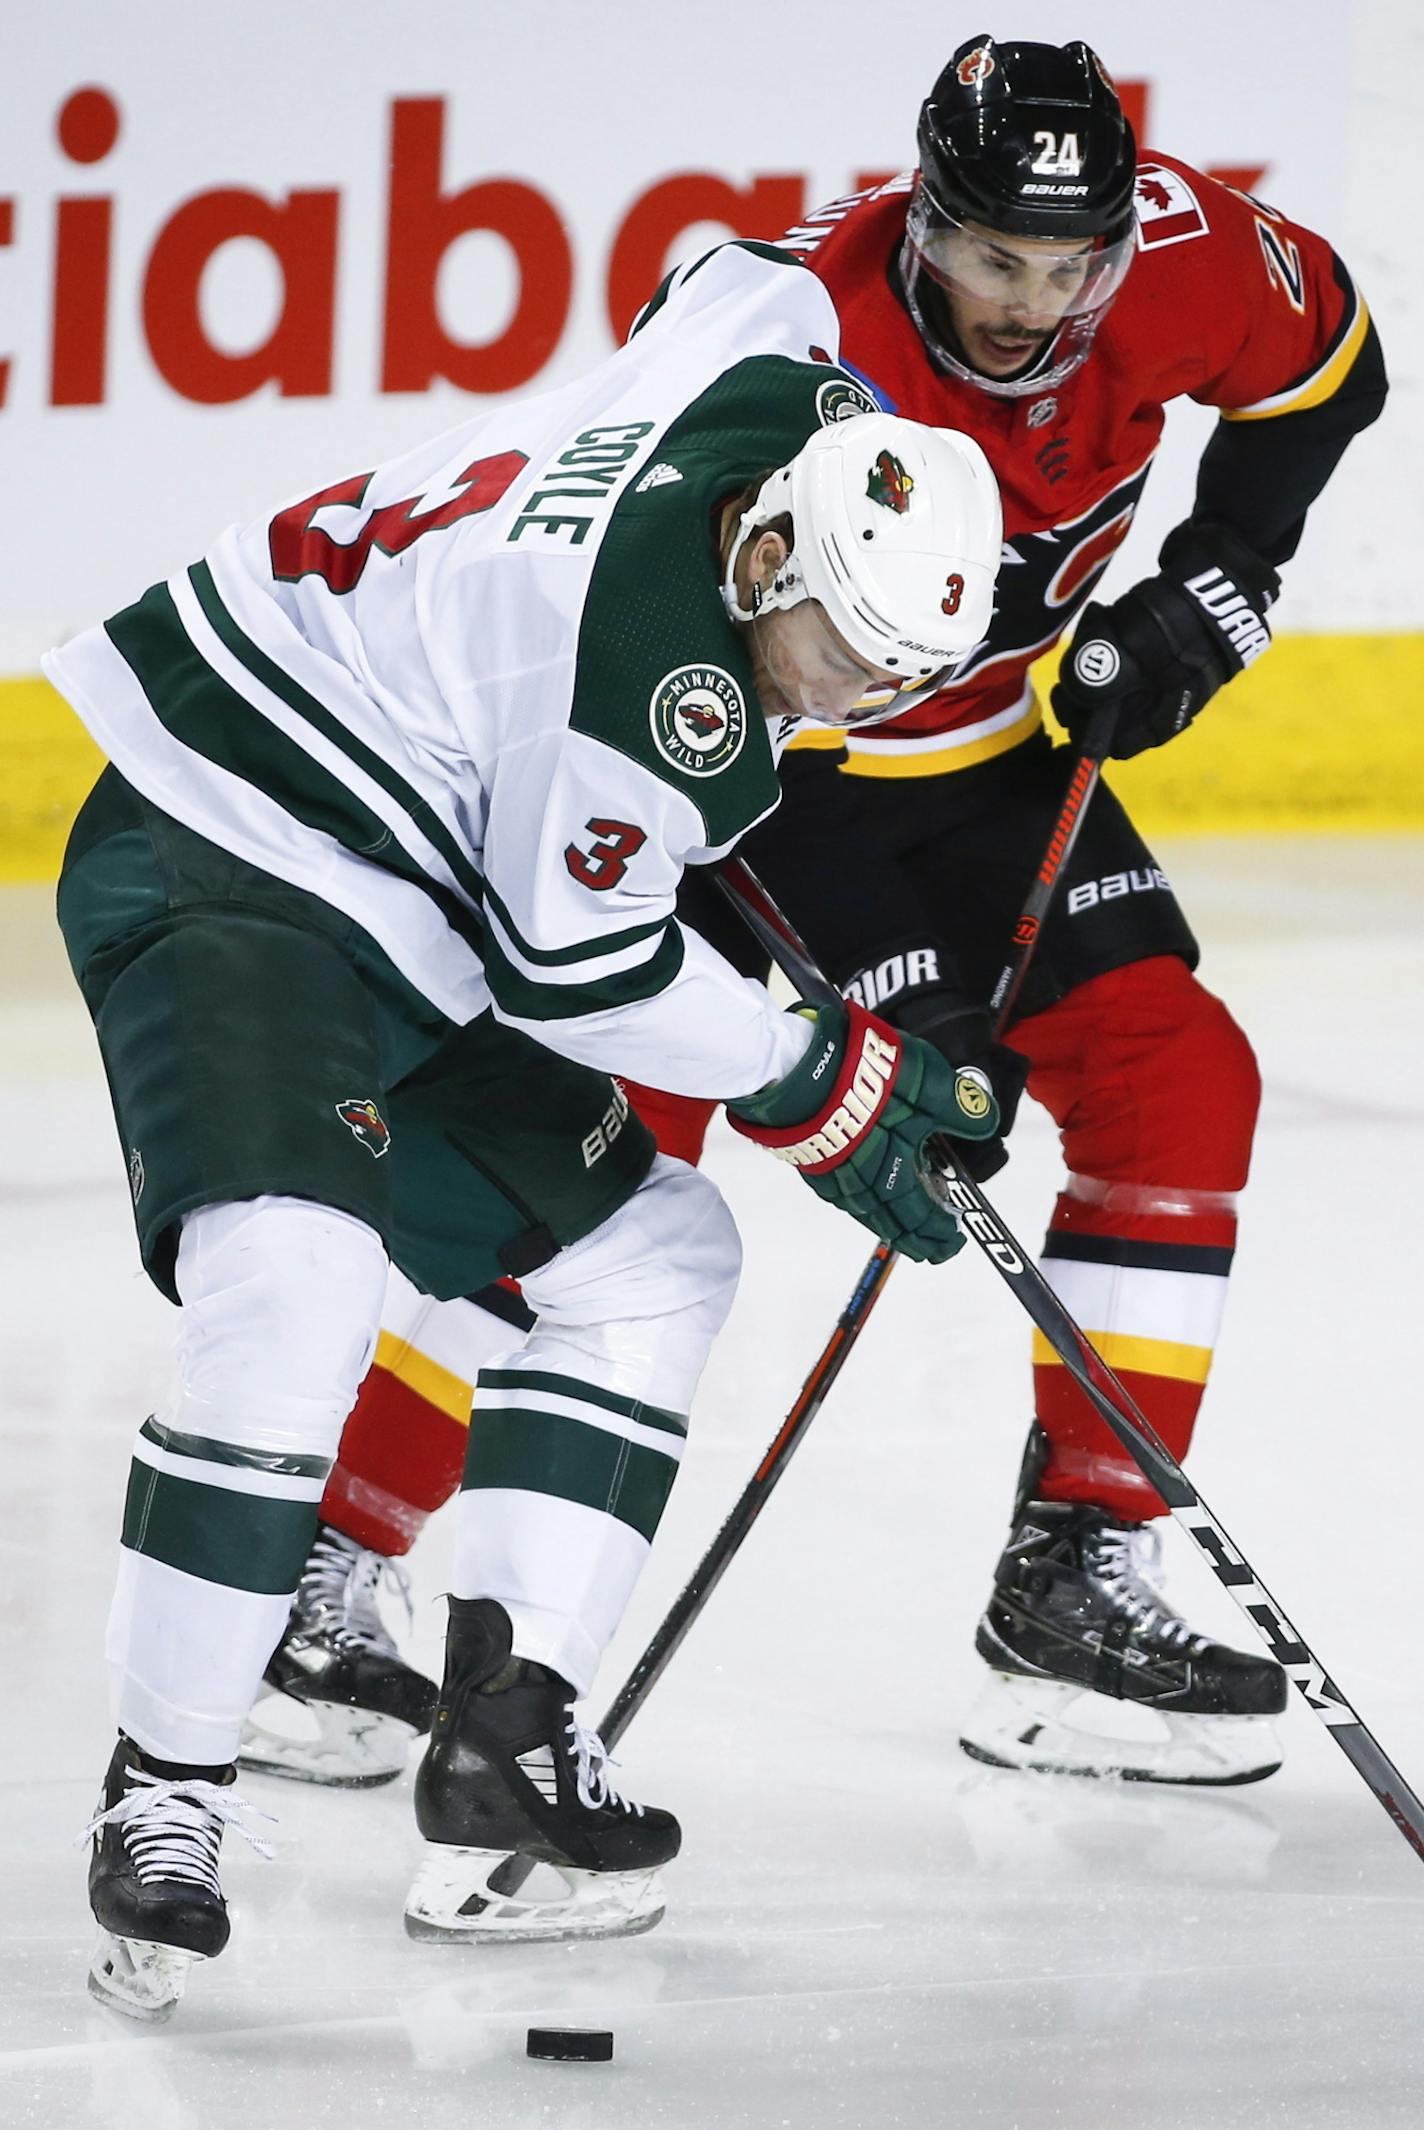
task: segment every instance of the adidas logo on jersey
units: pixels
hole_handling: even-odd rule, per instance
[[[683,476],[677,468],[665,462],[658,462],[653,465],[635,485],[634,493],[642,493],[663,485],[681,481]]]

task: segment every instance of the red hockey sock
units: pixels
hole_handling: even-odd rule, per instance
[[[385,1332],[344,1430],[338,1458],[329,1475],[319,1516],[362,1545],[391,1557],[406,1554],[428,1517],[458,1486],[468,1435],[472,1386]]]
[[[1054,1209],[1042,1262],[1045,1275],[1177,1458],[1186,1454],[1209,1371],[1236,1240],[1235,1193],[1245,1183],[1260,1083],[1250,1046],[1227,1012],[1175,957],[1160,957],[1100,976],[1013,1030],[1011,1041],[1031,1058],[1030,1089],[1059,1123],[1070,1178]],[[1088,1500],[1134,1520],[1164,1513],[1165,1507],[1038,1334],[1034,1337],[1036,1414],[1050,1440],[1049,1460],[1035,1491],[1044,1499]]]

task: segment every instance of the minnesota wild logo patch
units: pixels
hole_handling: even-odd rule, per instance
[[[908,510],[910,497],[914,484],[900,460],[886,448],[880,452],[869,474],[866,492],[870,499],[902,515]]]
[[[688,665],[672,670],[658,684],[649,703],[650,728],[659,753],[683,773],[694,776],[712,775],[727,767],[740,752],[748,725],[742,690],[727,672],[715,665]]]
[[[335,1104],[337,1114],[362,1144],[378,1159],[385,1155],[391,1143],[391,1134],[374,1101],[368,1098],[351,1098]]]
[[[822,426],[829,426],[857,415],[880,412],[878,403],[869,390],[848,378],[838,377],[826,381],[818,387],[815,400],[817,416]]]

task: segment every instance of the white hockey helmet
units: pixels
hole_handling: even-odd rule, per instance
[[[768,476],[740,523],[726,566],[723,597],[732,618],[743,621],[811,599],[819,601],[838,632],[858,655],[917,690],[962,660],[989,630],[1002,540],[1002,517],[998,486],[981,447],[966,435],[878,412],[847,417],[816,432],[792,460]],[[741,606],[733,575],[744,542],[785,512],[793,519],[793,549],[771,586],[754,593],[751,607]],[[893,699],[850,718],[851,723],[896,713]]]

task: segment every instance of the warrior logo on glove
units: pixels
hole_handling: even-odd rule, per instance
[[[1074,657],[1074,673],[1085,685],[1098,686],[1111,682],[1120,671],[1121,661],[1118,651],[1111,643],[1100,637],[1086,643],[1076,650]]]
[[[844,1073],[835,1091],[835,1106],[821,1119],[815,1131],[792,1142],[771,1146],[777,1157],[800,1168],[829,1169],[847,1159],[856,1140],[878,1116],[893,1085],[901,1050],[884,1025],[862,1016],[860,1056],[853,1069]]]

